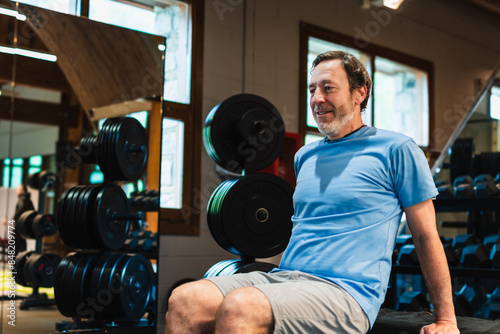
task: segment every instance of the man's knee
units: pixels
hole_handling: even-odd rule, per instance
[[[266,333],[273,327],[273,319],[271,306],[266,296],[258,289],[251,287],[245,287],[243,288],[235,289],[226,296],[220,307],[217,317],[219,326],[232,326],[240,322],[241,322],[254,328],[259,328]]]
[[[211,282],[203,280],[184,284],[174,289],[169,297],[166,316],[167,326],[172,325],[177,326],[179,322],[193,325],[201,323],[208,323],[214,320],[217,310],[223,299],[222,292]]]
[[[193,282],[191,283],[187,283],[177,287],[173,290],[168,300],[167,309],[167,315],[178,314],[190,309],[189,308],[189,304],[194,302],[193,298],[196,298],[196,293],[194,292],[198,289],[197,286],[200,282]]]

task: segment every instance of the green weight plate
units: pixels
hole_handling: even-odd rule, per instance
[[[256,258],[265,258],[277,255],[285,249],[291,234],[292,225],[291,220],[293,213],[292,194],[293,190],[287,182],[276,176],[269,174],[258,173],[245,176],[233,182],[225,182],[227,186],[217,194],[218,204],[210,210],[207,220],[212,230],[219,231],[212,236],[226,250],[237,255],[246,255]]]

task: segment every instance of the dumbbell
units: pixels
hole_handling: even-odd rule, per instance
[[[494,320],[496,319],[500,319],[500,287],[497,287],[491,294],[488,299],[487,305],[485,313],[485,318]]]
[[[489,258],[489,254],[488,250],[486,246],[482,244],[477,244],[473,245],[470,245],[463,248],[461,254],[460,260],[460,264],[464,267],[483,268],[487,268],[491,266],[491,262]]]
[[[398,264],[401,265],[419,265],[419,261],[415,248],[416,247],[412,244],[406,244],[402,246],[401,245],[398,256]]]
[[[491,250],[494,244],[499,243],[500,243],[500,234],[496,234],[492,235],[489,235],[485,237],[484,236],[483,243],[489,250]]]
[[[484,313],[486,312],[486,304],[488,300],[487,294],[484,288],[480,285],[475,285],[465,284],[459,291],[454,294],[454,298],[455,312],[457,316],[484,317]]]
[[[472,234],[460,234],[462,235],[457,235],[453,240],[452,247],[459,251],[465,247],[471,245],[480,244],[482,243],[480,239],[476,236]]]
[[[469,198],[474,196],[474,189],[473,180],[471,176],[469,175],[465,175],[455,178],[453,186],[454,186],[454,197],[457,198]]]
[[[417,311],[415,312],[424,311],[430,311],[430,306],[425,294],[420,291],[405,291],[399,296],[398,301],[396,308],[397,311]]]
[[[54,173],[45,170],[43,171],[37,172],[33,174],[29,175],[27,182],[28,186],[33,189],[40,190],[44,188],[45,187],[49,187],[55,182],[56,178]]]
[[[444,184],[437,186],[438,194],[436,198],[437,199],[449,199],[454,197],[454,188],[452,185],[448,184]]]
[[[408,244],[412,244],[412,236],[408,234],[401,234],[403,235],[398,235],[396,238],[395,246],[393,251],[392,260],[393,263],[397,263],[401,247]]]
[[[28,210],[21,214],[21,215],[18,219],[16,226],[20,235],[26,239],[35,239],[39,237],[42,237],[54,235],[57,231],[57,225],[54,216],[50,214],[40,214],[33,210]]]
[[[492,248],[489,254],[489,259],[493,267],[497,269],[500,269],[500,243],[495,243],[492,247]]]
[[[476,197],[485,197],[494,196],[498,194],[499,193],[499,189],[498,189],[492,176],[488,174],[481,174],[474,178],[474,193]]]
[[[26,251],[19,254],[16,258],[15,270],[17,274],[15,278],[15,282],[23,286],[36,287],[53,287],[56,269],[58,265],[61,261],[61,257],[56,254],[46,253],[36,253],[32,251]]]

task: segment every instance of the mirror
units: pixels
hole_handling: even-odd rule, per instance
[[[51,172],[50,181],[38,189],[29,188],[34,207],[39,213],[56,214],[60,196],[72,186],[103,182],[103,177],[95,163],[84,163],[75,150],[83,136],[95,136],[105,118],[121,116],[135,117],[144,126],[149,137],[149,151],[148,162],[144,173],[137,182],[117,182],[129,197],[134,191],[159,190],[160,140],[161,133],[164,50],[158,47],[165,45],[165,38],[18,3],[6,0],[0,0],[0,33],[5,44],[0,44],[0,160],[4,186],[10,181],[10,187],[0,187],[1,218],[12,219],[18,199],[16,189],[22,180],[33,179],[28,176],[41,171]],[[61,315],[54,304],[53,289],[19,285],[3,294],[3,307],[14,303],[13,318],[16,329],[23,332],[40,333],[56,332],[56,323],[71,323],[72,319]],[[64,244],[58,233],[52,236],[27,240],[27,250],[55,254],[63,258],[75,250]],[[154,233],[158,228],[158,209],[154,205],[147,208],[143,205],[131,210],[145,211],[144,227]],[[36,57],[49,56],[49,61],[20,55],[20,49],[39,52]],[[158,251],[146,255],[155,269]],[[101,306],[84,305],[83,313],[97,311]],[[7,238],[9,221],[1,229],[0,237]],[[155,329],[149,321],[142,331],[154,333]],[[2,268],[2,276],[13,277],[13,273],[7,268]],[[11,325],[8,320],[2,322],[2,328],[9,332]],[[100,295],[102,304],[108,303],[104,295]],[[146,315],[154,318],[154,312],[150,310]],[[15,300],[7,295],[15,294]]]
[[[477,82],[477,96],[469,98],[470,108],[461,114],[462,118],[437,159],[431,167],[437,184],[446,183],[453,185],[455,178],[465,175],[470,175],[472,179],[482,174],[488,174],[497,179],[500,168],[500,120],[495,117],[495,103],[498,110],[499,91],[500,83],[500,62],[498,62],[491,74],[484,82]],[[474,233],[482,237],[491,234],[498,234],[498,229],[500,225],[499,213],[492,207],[483,207],[489,203],[486,198],[465,198],[459,203],[450,199],[437,197],[435,204],[440,232],[444,237],[452,237],[459,234]]]

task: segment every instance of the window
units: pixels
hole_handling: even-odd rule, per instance
[[[150,124],[154,123],[161,133],[156,134],[156,130],[150,129],[150,134],[164,137],[175,138],[177,144],[167,149],[163,143],[161,173],[161,192],[160,233],[179,234],[199,234],[199,218],[201,211],[197,190],[200,186],[200,174],[202,119],[201,121],[203,37],[204,0],[182,0],[156,1],[152,0],[136,1],[108,0],[88,0],[88,15],[91,19],[165,37],[167,46],[159,45],[160,50],[165,50],[164,84],[162,113],[165,120],[159,123],[150,119]],[[83,7],[81,12],[86,12]]]
[[[490,100],[489,99],[490,109],[490,115],[491,117],[496,119],[500,119],[500,82],[497,83],[499,84],[494,84],[491,89]]]
[[[15,0],[18,2],[26,4],[59,12],[67,14],[80,15],[80,4],[81,0],[56,0],[58,1],[50,0]]]
[[[372,45],[359,49],[355,47],[353,38],[304,23],[301,23],[301,95],[300,99],[301,113],[307,111],[305,115],[301,115],[300,130],[300,137],[306,143],[323,138],[318,131],[309,106],[308,82],[312,62],[320,53],[331,50],[339,50],[351,53],[363,63],[372,77],[373,85],[370,101],[366,109],[362,114],[363,123],[383,129],[400,132],[412,137],[418,145],[425,148],[429,146],[429,140],[431,113],[429,91],[433,67],[430,62],[399,53],[395,51]]]
[[[162,146],[161,161],[162,171],[160,181],[160,207],[170,209],[182,209],[182,201],[183,187],[182,183],[183,175],[183,167],[184,127],[184,123],[181,121],[164,118],[162,128]]]
[[[37,156],[33,156],[28,159],[28,170],[27,172],[28,176],[36,173],[41,171],[42,169],[42,156],[38,155]]]
[[[168,47],[158,46],[165,51],[164,84],[164,99],[169,101],[188,104],[190,100],[191,66],[191,7],[187,2],[173,0],[166,3],[156,4],[150,6],[140,3],[122,2],[114,0],[89,0],[89,18],[98,21],[134,30],[165,37],[167,41]]]

